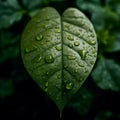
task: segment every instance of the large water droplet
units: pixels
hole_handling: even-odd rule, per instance
[[[56,33],[60,33],[62,31],[60,29],[56,29],[54,30]]]
[[[79,46],[80,42],[79,44],[79,41],[75,41],[74,44],[75,46]]]
[[[67,45],[71,48],[74,46],[72,45],[74,44],[70,43]]]
[[[66,84],[66,88],[67,90],[71,90],[73,87],[73,83],[71,82]]]
[[[85,59],[87,52],[86,50],[80,50],[78,51],[80,55],[82,60],[86,60]]]
[[[41,35],[37,35],[36,38],[37,41],[41,41],[43,39],[43,35],[39,34]]]
[[[53,63],[54,61],[54,60],[53,56],[49,54],[50,55],[46,55],[45,58],[45,62],[48,63]]]
[[[74,39],[75,38],[71,35],[68,35],[67,38],[68,40],[73,41]]]
[[[69,55],[66,57],[70,60],[75,60],[77,58],[73,55]]]
[[[61,51],[62,49],[61,45],[59,45],[55,47],[57,49],[55,50]]]

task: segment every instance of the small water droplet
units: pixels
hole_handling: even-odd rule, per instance
[[[78,64],[80,67],[84,67],[84,65],[80,62],[78,62]]]
[[[54,59],[52,55],[46,55],[45,58],[46,63],[53,63],[54,61]]]
[[[83,81],[84,79],[82,77],[78,80]]]
[[[62,77],[59,75],[57,75],[57,78],[60,79]]]
[[[70,43],[67,45],[71,48],[74,46],[72,45],[74,44]]]
[[[59,45],[55,47],[57,49],[55,50],[61,51],[62,49],[61,45]]]
[[[25,53],[29,53],[35,51],[37,48],[34,46],[30,47],[26,47],[25,49]]]
[[[67,91],[68,90],[71,90],[73,87],[73,83],[69,82],[71,83],[67,83],[66,86]]]
[[[90,61],[90,64],[93,65],[94,63],[94,61]]]
[[[33,58],[32,62],[40,63],[39,62],[41,61],[41,57],[42,56],[38,55],[34,58]]]
[[[68,39],[71,41],[75,40],[73,39],[75,38],[71,35],[68,35],[67,38]]]
[[[85,73],[89,72],[89,70],[90,69],[86,68],[84,70]]]
[[[73,55],[69,55],[68,54],[67,59],[71,60],[75,60],[77,58]]]
[[[78,51],[80,55],[82,60],[86,60],[85,59],[87,52],[86,50],[80,50]]]
[[[96,43],[96,41],[94,40],[90,41],[87,42],[91,45],[95,45]]]
[[[75,41],[74,44],[75,46],[79,46],[80,43],[77,41]]]
[[[39,34],[41,35],[37,35],[36,38],[37,41],[41,41],[43,39],[43,35]]]

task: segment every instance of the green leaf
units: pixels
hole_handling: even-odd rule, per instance
[[[96,35],[93,27],[91,23],[88,19],[83,13],[78,10],[74,8],[70,8],[65,11],[62,16],[61,18],[59,14],[54,8],[48,7],[46,7],[39,11],[31,20],[26,27],[23,34],[21,44],[21,52],[23,61],[26,68],[29,73],[32,77],[38,84],[50,97],[57,105],[61,112],[63,108],[68,101],[78,90],[87,77],[90,73],[96,60],[97,52],[97,44]]]
[[[115,61],[103,58],[101,58],[98,62],[96,67],[95,68],[92,72],[92,74],[91,74],[94,81],[101,89],[107,90],[111,89],[110,90],[116,91],[120,90],[120,66],[116,63],[115,62]]]
[[[35,8],[40,6],[42,2],[42,0],[21,0],[23,1],[23,5],[28,9],[32,9],[33,10]]]
[[[12,95],[14,91],[13,85],[13,81],[11,80],[0,80],[0,97],[4,97]]]
[[[23,15],[25,11],[21,9],[21,8],[18,3],[17,0],[8,0],[4,1],[0,1],[0,17],[1,15],[0,20],[0,29],[5,28],[9,28],[13,23],[18,21],[21,20],[22,16]]]

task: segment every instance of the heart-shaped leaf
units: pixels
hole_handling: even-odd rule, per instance
[[[65,11],[62,16],[61,18],[59,14],[54,8],[48,7],[46,7],[39,11],[38,14],[33,17],[26,27],[22,36],[21,47],[21,52],[23,61],[26,68],[29,73],[32,77],[38,84],[41,87],[42,91],[43,89],[57,105],[61,112],[63,108],[67,102],[76,92],[80,87],[90,73],[96,60],[97,52],[97,41],[95,32],[93,27],[91,23],[88,19],[83,13],[78,10],[74,8],[70,8]]]

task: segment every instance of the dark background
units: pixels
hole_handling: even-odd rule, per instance
[[[46,95],[38,86],[28,74],[23,65],[20,53],[20,43],[21,35],[27,23],[35,13],[43,7],[50,6],[56,8],[61,15],[65,9],[69,7],[73,7],[77,8],[83,12],[91,21],[96,31],[97,36],[99,45],[98,56],[97,61],[90,75],[80,89],[76,94],[65,107],[63,111],[62,120],[120,120],[120,0],[0,0],[0,120],[9,120],[7,119],[16,120],[59,120],[59,112],[56,106]]]

